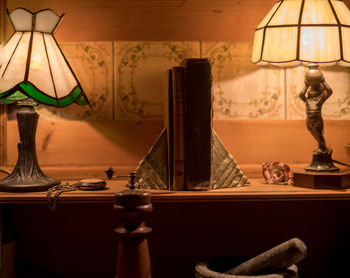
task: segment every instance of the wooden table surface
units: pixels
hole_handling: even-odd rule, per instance
[[[271,185],[267,184],[261,179],[250,179],[252,185],[245,187],[196,192],[194,191],[177,191],[149,190],[152,195],[152,202],[209,202],[252,201],[256,201],[307,200],[350,200],[350,189],[335,190],[311,189],[295,187],[291,185]],[[85,191],[79,190],[71,192],[65,192],[60,195],[57,201],[59,203],[95,203],[114,202],[116,192],[118,192],[126,189],[125,185],[127,180],[114,180],[112,181],[107,181],[107,189],[99,191]],[[47,202],[46,197],[46,192],[14,193],[0,192],[0,204],[8,204],[43,203]]]

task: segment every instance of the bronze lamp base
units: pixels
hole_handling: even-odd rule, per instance
[[[60,181],[46,176],[39,167],[36,154],[35,137],[39,115],[34,111],[33,104],[29,102],[19,104],[19,110],[17,113],[17,120],[20,137],[20,141],[18,144],[18,159],[15,167],[12,173],[4,179],[0,181],[0,191],[11,192],[45,191],[52,186],[60,184]]]
[[[319,152],[318,150],[314,151],[312,161],[310,165],[304,168],[307,171],[326,172],[335,172],[339,171],[339,167],[338,169],[333,163],[332,156],[331,157],[332,151],[333,150],[328,149],[327,150],[323,152]]]

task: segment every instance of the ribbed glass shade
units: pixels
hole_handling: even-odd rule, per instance
[[[20,8],[14,10],[8,14],[15,30],[14,34],[10,38],[0,51],[0,103],[10,103],[16,101],[32,98],[41,103],[61,107],[67,106],[74,102],[81,105],[88,104],[88,100],[81,86],[68,62],[64,56],[55,39],[53,34],[58,27],[63,17],[58,15],[51,10],[43,10],[36,13],[32,13],[24,9]]]
[[[275,4],[258,26],[255,32],[252,56],[252,62],[260,64],[274,64],[282,66],[292,66],[304,63],[321,63],[324,65],[331,65],[338,64],[344,66],[350,66],[350,12],[346,5],[341,0],[281,0]]]

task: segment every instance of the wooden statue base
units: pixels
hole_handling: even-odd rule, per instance
[[[328,172],[320,172],[301,170],[294,170],[293,173],[293,181],[292,185],[298,187],[303,187],[317,189],[341,189],[350,188],[350,171]]]

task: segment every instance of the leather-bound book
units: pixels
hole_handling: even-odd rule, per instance
[[[172,162],[173,166],[172,176],[173,186],[173,190],[180,191],[185,189],[185,172],[184,149],[184,94],[185,86],[184,82],[185,74],[185,67],[172,67],[172,77],[173,99],[173,158]]]
[[[167,185],[168,189],[174,190],[173,184],[174,184],[173,178],[174,166],[173,162],[174,152],[174,116],[173,118],[174,110],[174,106],[173,99],[174,101],[173,92],[173,69],[168,70],[168,94],[166,94],[166,99],[165,104],[167,104],[164,117],[165,121],[164,125],[166,130],[167,138]]]
[[[184,111],[184,116],[185,140],[184,144],[185,152],[185,184],[187,190],[209,190],[211,185],[212,161],[212,90],[211,86],[212,82],[211,67],[208,59],[203,59],[195,58],[195,59],[186,59],[185,78]]]

